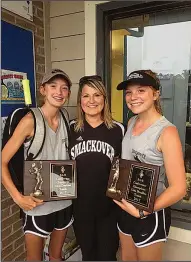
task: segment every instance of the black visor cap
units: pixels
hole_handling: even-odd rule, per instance
[[[129,86],[127,85],[139,84],[141,86],[152,86],[154,89],[159,90],[159,85],[155,79],[153,77],[146,73],[139,71],[135,71],[131,73],[130,73],[126,80],[117,85],[117,90],[124,90]]]

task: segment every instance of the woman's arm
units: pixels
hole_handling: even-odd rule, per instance
[[[158,141],[157,146],[158,150],[162,152],[164,160],[164,164],[169,185],[169,186],[156,200],[154,206],[154,211],[156,211],[172,205],[177,202],[185,196],[186,192],[186,178],[181,144],[177,129],[174,127],[167,127],[162,133]],[[139,210],[130,203],[123,199],[121,202],[114,200],[114,202],[120,206],[124,210],[132,215],[132,216],[139,217]],[[146,215],[150,214],[144,210],[144,214]]]
[[[158,144],[158,149],[162,152],[164,160],[164,164],[167,177],[169,186],[155,201],[154,210],[158,210],[172,205],[180,200],[185,196],[186,192],[186,178],[184,165],[184,161],[182,152],[182,148],[178,132],[175,127],[171,126],[166,128],[162,133],[159,139]]]
[[[22,209],[26,210],[30,210],[42,203],[42,201],[31,196],[24,196],[18,191],[13,182],[8,168],[8,164],[10,160],[18,150],[23,143],[24,143],[25,139],[33,136],[34,128],[34,122],[33,118],[31,114],[27,114],[19,123],[14,132],[12,136],[9,140],[5,146],[2,151],[2,183],[5,187],[13,199]]]

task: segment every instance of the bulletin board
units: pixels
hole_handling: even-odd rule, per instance
[[[36,93],[34,63],[34,41],[33,32],[28,30],[23,29],[19,27],[3,21],[1,21],[1,70],[8,70],[12,71],[21,72],[27,75],[27,77],[30,81],[30,86],[32,102],[32,106],[36,107]],[[7,103],[1,104],[1,117],[5,117],[9,115],[12,111],[18,108],[24,107],[24,102],[20,103]]]

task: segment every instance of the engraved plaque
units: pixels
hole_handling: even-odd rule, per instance
[[[45,201],[59,200],[68,199],[72,199],[77,197],[76,178],[76,162],[72,160],[63,160],[65,161],[57,160],[50,161],[44,160],[36,160],[32,161],[24,161],[24,195],[28,195],[32,194],[32,195],[41,199]]]
[[[119,201],[123,198],[127,201],[131,203],[139,209],[151,212],[153,211],[157,187],[160,168],[159,166],[152,165],[144,163],[140,163],[135,161],[114,158],[110,174],[107,191],[106,195]]]

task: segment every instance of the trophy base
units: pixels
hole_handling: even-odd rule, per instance
[[[117,188],[109,188],[108,191],[112,193],[122,194],[121,193],[121,191],[116,189]]]
[[[34,192],[33,195],[34,196],[38,197],[43,195],[43,192],[40,190],[38,190]]]
[[[116,188],[109,188],[108,191],[115,193],[117,192]]]

